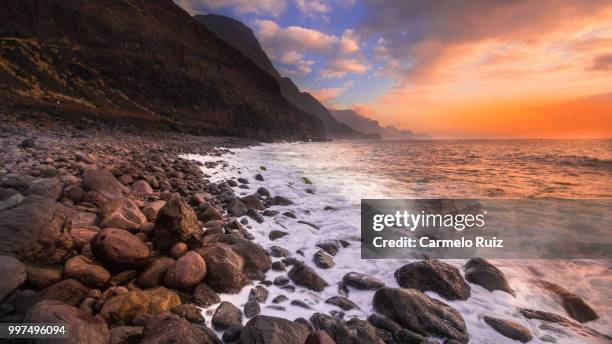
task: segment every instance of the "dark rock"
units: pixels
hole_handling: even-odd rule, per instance
[[[281,196],[274,196],[273,200],[273,204],[275,205],[284,206],[292,205],[293,203],[293,202],[285,197]]]
[[[106,228],[97,233],[91,243],[92,250],[96,257],[106,268],[112,272],[135,269],[145,266],[150,260],[150,251],[148,246],[135,236],[123,229],[110,228]]]
[[[290,252],[287,250],[279,246],[271,246],[268,251],[271,256],[274,257],[280,258],[282,257],[286,257],[290,255]]]
[[[348,272],[343,278],[341,284],[341,288],[345,290],[347,286],[349,286],[359,290],[376,290],[381,288],[385,286],[383,282],[375,278],[361,273],[355,272]]]
[[[164,280],[165,285],[171,288],[178,289],[187,289],[201,282],[206,275],[207,271],[206,263],[205,262],[201,255],[194,251],[190,251],[177,260],[165,273]]]
[[[52,285],[59,282],[62,278],[63,270],[63,266],[58,264],[54,265],[48,265],[27,263],[26,267],[27,273],[27,283],[32,286],[39,289],[43,289]]]
[[[295,214],[291,211],[285,211],[287,212],[283,212],[283,215],[290,218],[295,219],[297,218]]]
[[[514,296],[514,292],[510,286],[503,272],[482,258],[471,258],[465,265],[465,277],[468,282],[480,285],[481,286],[490,291],[498,290],[506,292]]]
[[[236,179],[238,180],[237,181],[242,184],[249,184],[249,181],[245,178],[240,177]]]
[[[309,334],[306,340],[305,344],[336,344],[336,342],[324,331],[314,331]]]
[[[113,199],[122,196],[123,187],[121,183],[116,179],[114,175],[107,170],[103,169],[96,169],[85,173],[82,179],[82,186],[85,191],[93,191],[108,199]]]
[[[264,219],[262,215],[255,210],[253,209],[248,209],[246,215],[258,223],[263,223],[264,221]]]
[[[499,333],[506,337],[525,343],[531,341],[533,337],[530,332],[529,329],[517,323],[507,320],[488,316],[484,316],[483,320],[490,326],[494,329]]]
[[[262,211],[266,209],[265,205],[264,204],[258,195],[254,194],[255,195],[249,195],[242,198],[241,200],[248,209],[253,209],[258,211]]]
[[[317,230],[321,229],[316,225],[312,223],[306,221],[300,220],[298,221],[297,222],[297,223],[304,224],[313,228]]]
[[[271,266],[272,270],[277,271],[285,271],[286,269],[286,268],[285,264],[281,261],[275,261],[277,262],[273,262]]]
[[[405,288],[417,289],[423,292],[432,290],[448,300],[465,300],[470,297],[471,289],[463,279],[458,269],[446,263],[436,260],[427,260],[407,264],[395,271],[395,277],[400,287]]]
[[[36,148],[36,144],[35,139],[31,138],[25,138],[27,139],[23,139],[19,145],[18,143],[18,147],[21,148]]]
[[[143,213],[146,217],[148,221],[154,223],[156,222],[159,211],[165,206],[166,202],[167,201],[161,200],[156,200],[146,205],[142,210]]]
[[[117,295],[111,296],[105,300],[99,314],[112,323],[127,324],[135,324],[138,317],[151,317],[165,312],[169,312],[175,307],[181,304],[180,297],[175,292],[164,287],[156,287],[156,288],[145,290],[134,289]]]
[[[118,197],[105,203],[102,210],[103,212],[100,224],[103,227],[107,227],[137,230],[142,224],[146,222],[146,216],[142,213],[138,207],[130,198]]]
[[[272,300],[272,303],[276,304],[286,302],[284,301],[288,301],[288,297],[282,294],[277,296]]]
[[[376,291],[373,300],[374,309],[378,312],[388,317],[402,326],[421,335],[426,336],[430,335],[446,337],[457,340],[462,343],[467,343],[468,339],[467,329],[464,321],[461,315],[455,309],[440,301],[431,298],[419,291],[414,289],[404,289],[382,288]]]
[[[277,286],[282,286],[287,285],[290,281],[288,277],[286,276],[281,276],[283,275],[279,276],[278,276],[274,279],[273,284]]]
[[[259,303],[265,303],[269,295],[269,292],[264,286],[258,285],[254,287],[250,290],[248,301],[253,300]]]
[[[317,274],[313,269],[302,263],[298,263],[293,265],[292,269],[288,273],[289,278],[297,285],[302,286],[314,291],[321,291],[329,285],[326,281]]]
[[[159,256],[153,258],[151,262],[144,268],[137,278],[136,283],[139,287],[147,289],[148,288],[152,288],[158,286],[162,284],[165,272],[175,263],[174,259],[164,256]]]
[[[244,274],[244,259],[233,251],[231,247],[224,244],[218,243],[204,246],[196,251],[204,258],[207,265],[207,273],[204,280],[207,285],[217,292],[224,293],[237,293],[250,281]]]
[[[106,324],[85,311],[81,310],[77,308],[57,301],[41,301],[29,310],[26,316],[26,321],[33,323],[57,323],[66,325],[70,331],[69,335],[61,340],[62,343],[82,343],[86,337],[87,343],[96,344],[106,344],[110,342],[111,338],[110,332]],[[44,339],[36,342],[46,342]]]
[[[242,313],[239,308],[238,308],[231,303],[224,301],[217,307],[215,311],[211,320],[212,325],[215,330],[224,330],[229,328],[233,326],[241,324],[242,320]]]
[[[57,301],[73,306],[78,306],[89,293],[89,288],[88,288],[79,282],[71,279],[65,279],[44,289],[41,294],[41,299]]]
[[[67,197],[75,203],[79,203],[84,200],[85,194],[85,193],[83,189],[79,186],[75,185],[71,185],[64,189],[64,191]]]
[[[0,256],[0,275],[3,279],[0,279],[0,302],[10,295],[24,283],[27,279],[27,273],[26,266],[16,258],[8,256]]]
[[[181,257],[188,252],[189,248],[185,243],[181,242],[177,242],[171,247],[170,252],[170,256],[176,259],[177,259]]]
[[[343,322],[341,318],[325,314],[319,313],[315,313],[311,316],[310,320],[315,330],[322,330],[328,333],[333,340],[337,343],[346,344],[351,344],[355,342],[355,339],[353,335],[347,325]]]
[[[147,321],[142,334],[141,344],[165,344],[170,343],[193,344],[221,344],[222,342],[212,330],[204,326],[200,326],[193,324],[182,318],[174,314],[169,313],[165,313],[151,318]]]
[[[425,341],[425,337],[421,335],[407,329],[402,329],[396,333],[397,342],[400,344],[419,344],[426,343]]]
[[[192,289],[192,302],[197,305],[201,307],[207,307],[213,304],[219,303],[221,300],[217,293],[204,283],[200,283]]]
[[[191,207],[178,195],[173,195],[159,211],[153,232],[153,242],[156,248],[163,250],[169,250],[176,242],[184,242],[190,245],[200,239],[202,235],[202,230],[200,227],[197,216]]]
[[[269,234],[269,239],[273,241],[277,239],[281,238],[289,234],[289,233],[284,231],[278,230],[271,230]]]
[[[353,335],[353,343],[367,343],[384,344],[384,341],[377,336],[376,328],[366,321],[356,318],[352,318],[346,323],[350,330]]]
[[[117,326],[110,329],[111,339],[110,344],[135,344],[139,343],[143,331],[143,327],[139,326]]]
[[[597,314],[581,297],[558,285],[545,281],[541,280],[537,283],[555,297],[565,310],[570,317],[582,323],[595,320],[599,318]]]
[[[228,212],[232,215],[238,217],[240,217],[246,215],[248,209],[244,203],[237,199],[232,199],[229,204],[228,207]]]
[[[395,334],[403,328],[399,324],[385,316],[377,313],[372,313],[367,319],[372,325],[378,328],[383,329],[393,334]]]
[[[145,195],[153,194],[154,192],[153,188],[151,186],[147,181],[143,180],[138,180],[132,185],[132,189],[136,192],[142,194],[147,194]]]
[[[273,217],[279,214],[280,212],[275,210],[267,209],[263,211],[262,215],[265,216],[269,217]]]
[[[257,174],[254,176],[255,180],[260,181],[264,181],[264,179],[262,175],[258,173],[259,174]]]
[[[231,179],[229,179],[225,182],[231,187],[235,187],[239,185],[238,184],[235,180]]]
[[[314,262],[316,266],[322,269],[328,269],[334,266],[335,264],[331,255],[327,254],[324,250],[319,250],[314,254],[313,259]]]
[[[247,318],[251,318],[259,314],[261,310],[260,306],[258,302],[254,300],[249,300],[244,306],[244,314]]]
[[[333,296],[326,300],[325,303],[331,304],[336,306],[344,310],[344,311],[348,311],[354,309],[359,309],[359,308],[354,302],[347,298],[343,296]]]
[[[133,280],[138,276],[138,271],[136,270],[126,270],[113,275],[109,281],[110,286],[115,286],[127,284]]]
[[[43,179],[38,179],[32,182],[24,193],[25,196],[32,195],[37,195],[43,197],[49,198],[53,200],[57,200],[59,199],[63,189],[63,184],[59,178],[41,178]]]
[[[308,309],[313,309],[307,303],[301,300],[292,300],[290,304],[301,308]]]
[[[62,262],[71,254],[74,245],[70,234],[71,222],[71,215],[68,209],[61,204],[51,199],[38,196],[28,196],[17,206],[0,212],[0,254],[13,256],[25,262],[52,264]]]
[[[240,325],[235,325],[224,331],[222,338],[222,339],[224,343],[228,343],[237,342],[244,327],[241,323]]]
[[[249,320],[242,331],[240,337],[240,344],[304,344],[309,332],[307,326],[281,318],[268,316],[258,315]]]
[[[172,313],[173,313],[185,319],[191,323],[195,324],[204,325],[205,323],[205,319],[202,314],[199,308],[192,304],[182,304],[177,306],[172,309]]]
[[[271,195],[269,191],[264,187],[259,187],[256,192],[258,194],[264,197],[270,197]]]
[[[335,256],[338,252],[338,248],[336,244],[332,243],[320,243],[316,245],[314,245],[320,248],[329,254],[333,256]]]
[[[101,288],[110,280],[111,276],[108,270],[107,270],[100,264],[84,256],[80,255],[72,258],[67,261],[64,267],[64,277],[74,279],[92,288]]]

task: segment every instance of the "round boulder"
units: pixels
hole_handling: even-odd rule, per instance
[[[171,288],[178,289],[187,289],[201,282],[206,275],[207,270],[205,261],[199,254],[194,251],[190,251],[178,259],[165,273],[164,280],[165,285]]]
[[[113,272],[117,272],[125,270],[137,269],[147,264],[150,259],[150,249],[137,237],[125,230],[114,228],[107,228],[100,231],[94,238],[91,243],[92,250],[98,260],[107,268]]]
[[[90,287],[97,288],[103,287],[110,279],[111,275],[105,268],[98,263],[84,256],[80,255],[70,259],[65,263],[64,270],[64,274],[65,278],[72,278]]]
[[[465,281],[456,267],[438,260],[427,260],[407,264],[403,266],[394,273],[395,277],[399,285],[403,288],[410,288],[419,290],[423,292],[428,291],[432,291],[437,293],[448,300],[464,300],[468,299],[471,293],[471,289]]]
[[[16,258],[8,256],[0,256],[0,276],[3,276],[0,280],[0,301],[1,301],[11,294],[25,282],[27,278],[26,266]]]

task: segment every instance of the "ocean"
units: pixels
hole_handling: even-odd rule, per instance
[[[302,251],[305,257],[298,257],[314,268],[331,286],[317,294],[299,287],[293,294],[271,285],[269,301],[280,294],[306,302],[312,309],[286,304],[284,311],[262,307],[262,313],[293,319],[300,317],[308,318],[315,312],[327,313],[337,308],[323,301],[338,294],[337,284],[347,272],[355,271],[372,275],[392,287],[398,286],[393,276],[394,271],[411,260],[396,259],[360,260],[360,200],[367,198],[459,198],[554,199],[558,198],[583,199],[612,198],[612,140],[433,140],[398,142],[356,142],[350,141],[270,144],[238,149],[220,157],[194,156],[190,158],[203,161],[226,161],[213,168],[203,168],[213,182],[244,176],[250,180],[250,190],[235,188],[237,194],[251,194],[261,186],[268,188],[273,195],[283,195],[296,203],[289,207],[274,206],[283,212],[287,208],[295,212],[297,219],[281,216],[270,218],[260,225],[250,220],[249,230],[263,247],[282,246],[297,256],[296,251]],[[585,325],[605,334],[612,335],[612,260],[491,260],[505,273],[517,297],[498,291],[492,292],[472,283],[472,296],[467,301],[448,301],[431,292],[426,293],[447,303],[459,311],[465,319],[472,343],[505,343],[510,341],[490,328],[482,319],[486,315],[510,319],[528,327],[534,337],[533,343],[542,343],[551,336],[558,343],[583,343],[598,342],[595,338],[578,337],[569,331],[561,332],[542,327],[538,321],[525,319],[516,314],[519,307],[538,309],[567,316],[563,308],[548,294],[534,285],[533,280],[543,279],[560,285],[579,295],[599,314],[600,318]],[[335,240],[347,240],[352,244],[334,256],[335,267],[324,270],[316,268],[311,258],[318,249],[315,244]],[[372,313],[372,291],[351,291],[349,298],[358,304],[360,309],[347,312],[345,317],[365,318]],[[222,298],[240,306],[246,302],[250,287],[235,295],[223,295]],[[291,233],[274,241],[269,240],[268,234],[273,228]],[[465,260],[447,260],[461,270]],[[271,280],[285,273],[270,271],[266,276]],[[265,181],[257,181],[252,177],[261,172]],[[298,220],[314,224],[318,229],[303,223]]]

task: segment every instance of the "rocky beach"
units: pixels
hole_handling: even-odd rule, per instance
[[[262,164],[259,174],[247,175],[234,168],[236,175],[223,180],[210,174],[232,165],[231,147],[243,147],[254,142],[222,137],[214,138],[159,132],[124,131],[102,126],[83,128],[64,123],[60,126],[9,115],[1,127],[0,176],[0,250],[3,270],[1,322],[66,323],[71,335],[64,341],[79,344],[86,338],[88,343],[356,343],[469,343],[471,334],[461,313],[449,304],[456,300],[470,300],[474,288],[516,296],[512,283],[500,269],[483,259],[472,259],[463,266],[436,260],[414,261],[395,268],[396,287],[364,273],[355,261],[350,273],[335,272],[335,259],[358,242],[358,238],[341,239],[320,237],[315,247],[290,252],[279,243],[297,234],[291,230],[268,230],[266,243],[257,241],[250,229],[257,224],[288,218],[316,232],[317,225],[301,219],[292,206],[300,200],[272,193],[265,187],[252,188],[253,183],[265,185],[267,168]],[[505,338],[527,343],[535,338],[523,322],[527,321],[547,330],[558,331],[560,338],[581,338],[587,342],[608,342],[610,338],[580,323],[596,320],[599,316],[581,297],[558,285],[541,280],[541,289],[554,295],[567,314],[563,316],[537,309],[517,308],[514,317],[484,317],[484,323]],[[371,310],[352,298],[366,291],[371,303]],[[538,337],[538,342],[557,342],[553,336]],[[232,301],[232,294],[246,297]],[[310,181],[304,180],[307,192]]]

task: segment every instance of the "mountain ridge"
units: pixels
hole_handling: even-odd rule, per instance
[[[368,134],[379,134],[383,140],[404,140],[425,139],[429,138],[429,135],[414,133],[408,130],[395,128],[394,126],[383,126],[377,121],[366,117],[351,109],[330,109],[330,113],[340,122],[344,123],[352,127],[361,132]]]

